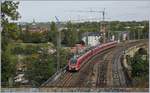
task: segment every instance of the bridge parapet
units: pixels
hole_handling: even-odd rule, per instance
[[[124,51],[124,55],[130,55],[132,58],[136,52],[141,48],[146,48],[145,45],[146,44],[138,44],[138,45],[131,47]]]

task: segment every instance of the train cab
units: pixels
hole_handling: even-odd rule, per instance
[[[78,56],[75,54],[74,53],[70,59],[68,65],[69,63],[69,68],[67,68],[71,71],[79,70],[77,68],[77,62]]]

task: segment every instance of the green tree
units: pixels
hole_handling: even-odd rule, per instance
[[[63,31],[65,36],[64,35],[63,43],[67,45],[68,46],[74,46],[74,45],[77,41],[78,40],[78,36],[77,31],[71,22],[68,22],[67,25],[67,30],[65,30]]]
[[[132,73],[132,77],[138,77],[139,78],[147,76],[149,72],[149,63],[147,57],[145,58],[147,59],[143,59],[143,55],[144,55],[148,56],[147,52],[143,49],[139,49],[139,51],[137,51],[131,61]]]
[[[50,26],[50,31],[48,33],[48,40],[54,44],[56,47],[57,43],[57,33],[58,35],[57,28],[55,22],[52,22]]]
[[[61,64],[61,68],[64,68],[62,67],[66,66],[70,52],[68,49],[61,49],[60,54],[61,59],[60,57],[61,61],[60,59]]]
[[[38,87],[43,83],[53,74],[54,74],[55,71],[54,66],[54,59],[53,55],[51,55],[47,54],[46,50],[41,53],[42,54],[37,55],[33,55],[27,58],[25,61],[27,65],[27,69],[25,75],[26,78],[28,79],[32,86],[37,87]]]
[[[15,62],[16,62],[12,56],[11,55],[11,51],[10,53],[9,48],[10,46],[12,41],[17,39],[18,38],[18,34],[17,30],[18,32],[17,25],[15,23],[9,22],[9,18],[11,20],[17,20],[19,17],[19,13],[17,12],[18,4],[19,4],[18,2],[10,1],[3,1],[1,4],[1,20],[3,29],[2,30],[2,57],[1,61],[2,69],[1,68],[2,72],[1,71],[2,75],[1,77],[2,83],[2,85],[5,84],[7,85],[10,80],[12,80],[15,74]],[[11,84],[10,87],[12,86]]]

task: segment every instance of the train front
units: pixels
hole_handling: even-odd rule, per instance
[[[77,63],[77,55],[74,54],[68,61],[68,70],[71,71],[77,71],[78,70]]]

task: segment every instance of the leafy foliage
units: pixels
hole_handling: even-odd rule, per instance
[[[55,71],[53,57],[48,55],[48,54],[45,53],[47,52],[44,52],[41,54],[37,56],[39,57],[35,57],[33,54],[32,56],[27,58],[26,60],[27,60],[26,62],[27,66],[26,75],[25,73],[26,78],[30,81],[31,85],[35,87],[39,86],[49,78]]]
[[[8,19],[10,18],[12,20],[16,20],[20,17],[19,16],[18,10],[17,12],[19,2],[9,1],[4,1],[3,3],[2,1],[1,8],[2,16],[1,14],[2,19],[2,23],[6,23],[4,22],[8,23]],[[4,24],[3,25],[4,27]]]
[[[131,60],[132,73],[132,77],[140,77],[138,78],[143,77],[144,77],[148,75],[149,71],[149,64],[147,56],[148,56],[147,52],[145,50],[141,49],[139,49],[139,50]],[[146,58],[144,59],[143,60],[143,55],[146,55]]]
[[[64,37],[62,42],[64,43],[62,44],[66,44],[68,46],[74,46],[76,42],[77,42],[79,37],[78,36],[77,29],[75,29],[75,28],[71,22],[68,22],[67,25],[67,30],[63,30],[62,32],[64,33]]]
[[[17,27],[18,26],[14,23],[10,23],[9,20],[17,20],[19,16],[19,13],[17,12],[18,4],[19,4],[18,2],[8,1],[3,1],[1,4],[1,9],[2,27],[3,27],[2,31],[1,35],[2,33],[2,58],[1,62],[2,66],[2,73],[1,71],[2,75],[2,85],[4,82],[7,86],[8,84],[9,79],[14,77],[15,73],[16,58],[14,58],[14,55],[13,57],[10,49],[11,45],[11,42],[14,42],[12,41],[18,39],[18,35],[19,33]]]
[[[33,32],[35,33],[27,31],[26,32],[22,32],[21,37],[23,42],[26,43],[44,43],[48,42],[47,33]]]
[[[53,21],[50,26],[51,28],[51,29],[48,33],[48,40],[54,44],[56,47],[57,43],[57,39],[58,31],[55,23]]]
[[[61,54],[60,59],[61,65],[60,63],[61,68],[65,66],[66,66],[68,59],[68,58],[70,54],[70,53],[69,49],[61,49],[60,52],[60,56]]]

